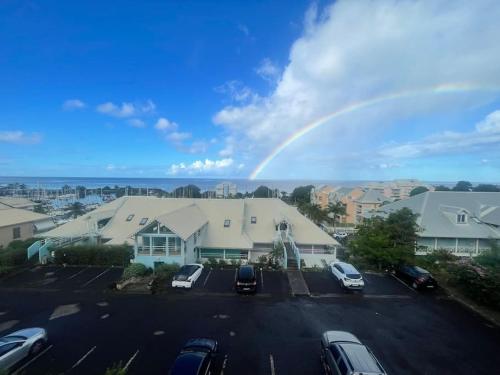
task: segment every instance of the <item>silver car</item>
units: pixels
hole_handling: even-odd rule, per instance
[[[20,330],[0,338],[0,370],[7,370],[12,369],[12,367],[25,358],[29,356],[38,354],[43,348],[47,342],[48,338],[46,330],[42,328],[28,328],[26,329]]]

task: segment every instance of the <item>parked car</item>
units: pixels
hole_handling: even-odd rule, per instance
[[[382,366],[368,347],[364,346],[352,333],[341,331],[327,331],[323,333],[321,340],[321,360],[326,374],[333,375],[387,375]]]
[[[172,283],[172,287],[192,288],[193,285],[201,275],[203,269],[203,265],[199,264],[189,264],[181,267],[179,271],[174,275]]]
[[[437,281],[433,277],[430,272],[424,269],[417,266],[407,265],[403,265],[395,269],[395,275],[402,280],[412,286],[415,290],[424,289],[436,289],[438,285]]]
[[[345,232],[336,232],[335,234],[334,232],[334,237],[338,238],[343,239],[348,237],[348,234]]]
[[[46,330],[42,328],[28,328],[26,329],[20,330],[0,338],[0,370],[9,370],[19,362],[29,356],[38,354],[43,348],[46,345],[48,338]]]
[[[356,289],[360,290],[364,288],[364,281],[361,274],[356,269],[353,265],[347,263],[336,261],[330,264],[330,268],[332,273],[337,279],[339,283],[342,288],[352,289]]]
[[[184,346],[180,353],[177,357],[170,371],[170,375],[201,375],[214,374],[213,366],[213,362],[218,350],[218,344],[216,340],[205,338],[196,338],[194,339],[190,339]]]
[[[257,282],[255,270],[252,265],[244,265],[239,267],[236,278],[235,283],[235,290],[239,293],[256,293],[256,288]]]

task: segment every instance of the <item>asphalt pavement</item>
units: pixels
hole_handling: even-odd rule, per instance
[[[345,330],[353,333],[369,346],[390,374],[495,374],[500,367],[498,352],[500,330],[457,303],[438,293],[416,293],[388,275],[366,274],[367,285],[364,292],[347,293],[325,272],[303,273],[312,297],[291,297],[285,273],[258,270],[258,293],[254,296],[237,295],[233,290],[234,270],[204,270],[192,291],[170,291],[157,295],[117,293],[108,287],[121,276],[122,269],[101,267],[39,267],[0,282],[0,335],[29,326],[44,326],[49,332],[50,344],[39,358],[22,363],[21,374],[104,374],[106,369],[117,363],[128,366],[129,374],[166,374],[183,344],[190,338],[204,336],[217,339],[221,345],[214,374],[322,374],[319,358],[319,337],[324,330]]]

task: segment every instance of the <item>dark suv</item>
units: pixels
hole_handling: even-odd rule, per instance
[[[364,345],[351,333],[342,331],[327,331],[323,333],[321,341],[321,359],[325,372],[329,375],[387,375],[383,368],[369,348]]]
[[[403,265],[395,269],[395,275],[410,285],[416,290],[431,289],[436,289],[438,285],[437,282],[428,271],[424,269],[416,266]]]
[[[171,375],[207,375],[215,372],[213,368],[213,361],[218,349],[218,344],[216,340],[205,338],[196,338],[188,341],[184,346],[182,350],[176,359],[169,373]]]
[[[236,278],[235,283],[235,290],[239,293],[255,293],[257,288],[256,287],[257,283],[255,270],[253,266],[249,265],[244,265],[239,267]]]

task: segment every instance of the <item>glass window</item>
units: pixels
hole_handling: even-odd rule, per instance
[[[131,221],[134,217],[135,215],[134,214],[130,214],[126,219],[126,221]]]
[[[226,219],[224,222],[224,227],[230,227],[231,220],[230,219]]]
[[[252,216],[251,219],[251,224],[256,224],[257,220],[258,219],[254,216]]]
[[[342,358],[339,358],[338,362],[337,362],[339,370],[340,370],[340,374],[344,375],[348,374],[347,373],[348,368],[345,362]]]
[[[13,239],[17,239],[21,237],[21,228],[19,227],[14,227],[13,230]]]
[[[340,353],[338,349],[335,345],[330,345],[330,350],[336,362],[340,357]]]
[[[18,347],[22,344],[15,342],[14,343],[10,343],[5,345],[0,346],[0,356],[1,356]]]
[[[466,223],[466,214],[464,213],[462,213],[457,215],[457,223]]]
[[[139,224],[140,225],[145,225],[147,223],[148,219],[149,218],[142,218]]]

